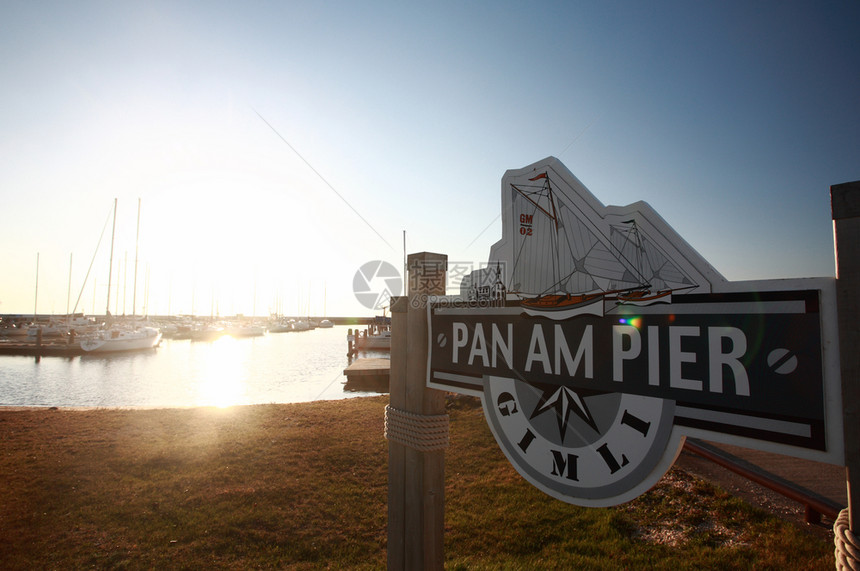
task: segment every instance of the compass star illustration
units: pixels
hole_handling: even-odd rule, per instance
[[[538,383],[529,383],[543,393],[530,417],[533,421],[537,416],[550,411],[554,411],[557,418],[560,440],[564,441],[569,424],[571,413],[576,415],[597,433],[600,433],[597,424],[586,403],[587,397],[605,393],[580,389],[572,389],[564,386]]]
[[[615,505],[623,498],[640,494],[640,489],[653,484],[663,473],[652,472],[659,463],[669,440],[674,416],[674,400],[582,388],[572,385],[493,376],[483,378],[483,397],[485,414],[497,441],[519,473],[541,489],[559,499],[580,505],[597,506]]]

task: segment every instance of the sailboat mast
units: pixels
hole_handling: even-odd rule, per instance
[[[70,309],[70,297],[71,291],[72,271],[73,253],[70,253],[70,263],[69,276],[67,294],[67,312],[66,310],[67,315],[70,315],[69,311]]]
[[[104,233],[110,220],[110,211],[109,215],[105,221],[95,250],[89,266],[85,275],[82,287],[73,309],[72,310],[72,314],[76,311],[84,292],[90,273],[95,262]],[[94,278],[92,311],[95,312],[95,301],[97,289],[97,279]],[[71,275],[71,267],[70,269],[70,277]]]
[[[136,295],[137,275],[138,263],[139,241],[140,218],[141,200],[139,197],[138,202],[137,225],[136,232],[136,236],[134,268],[133,298],[132,317],[134,317],[136,312]]]
[[[127,296],[127,251],[126,249],[122,264],[123,270],[123,297],[122,314],[124,317],[126,311],[127,303],[126,304]]]
[[[120,276],[122,264],[118,261],[117,279],[115,295],[115,300],[114,304],[115,308],[114,315],[120,315],[119,301],[120,297],[119,293],[120,291]]]
[[[148,305],[150,286],[150,267],[148,263],[146,267],[145,279],[145,283],[143,308],[142,315],[147,319],[149,315],[149,303]]]
[[[558,218],[558,214],[556,208],[552,189],[550,185],[550,180],[548,176],[545,176],[545,188],[547,191],[549,203],[551,211],[551,217],[554,223],[555,232],[551,235],[550,239],[555,251],[553,263],[553,278],[557,287],[559,288],[563,287],[561,283],[563,280],[561,276],[560,243]]]
[[[110,306],[110,296],[112,272],[112,267],[114,248],[114,242],[116,222],[117,199],[115,197],[113,219],[111,244],[109,264],[109,274],[107,291],[106,314],[106,319],[110,314],[109,308]]]
[[[36,322],[37,313],[38,291],[39,264],[39,253],[37,252],[36,268],[35,287],[34,310],[34,316],[33,321]]]

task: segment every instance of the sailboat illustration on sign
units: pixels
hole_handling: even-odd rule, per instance
[[[640,202],[624,208],[602,206],[558,160],[551,157],[519,171],[508,171],[503,180],[503,212],[506,216],[502,240],[492,247],[488,268],[472,273],[462,284],[468,297],[479,300],[491,281],[501,282],[505,292],[506,305],[518,305],[525,314],[560,320],[582,315],[601,316],[619,305],[643,306],[658,303],[671,303],[673,293],[708,290],[707,281],[685,258],[688,254],[670,245],[678,237],[647,204]]]

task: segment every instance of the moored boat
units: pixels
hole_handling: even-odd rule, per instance
[[[111,254],[109,260],[107,299],[105,315],[106,321],[104,327],[94,333],[80,337],[80,348],[87,353],[105,353],[131,351],[151,349],[157,346],[162,338],[162,333],[158,328],[149,326],[136,321],[133,308],[130,322],[126,321],[115,322],[109,313],[110,303],[111,280],[113,261],[114,234],[116,225],[116,215],[117,199],[114,199],[113,218],[113,229],[111,239]],[[137,282],[136,267],[134,281]],[[138,221],[139,217],[139,205],[138,210]]]
[[[355,340],[356,349],[360,351],[390,351],[391,347],[391,330],[386,330],[375,334],[359,335]]]
[[[104,353],[142,350],[155,348],[160,342],[162,337],[161,333],[157,328],[149,327],[134,327],[112,326],[86,338],[81,339],[80,344],[82,351],[89,353]]]
[[[27,337],[36,337],[41,333],[42,337],[63,337],[69,334],[69,328],[67,325],[51,321],[43,324],[34,324],[29,327],[27,331]]]
[[[225,333],[233,338],[244,337],[253,337],[265,335],[266,331],[266,328],[262,326],[254,324],[232,324],[225,328]]]
[[[275,333],[288,332],[293,331],[293,323],[289,321],[281,320],[270,322],[268,329],[269,333]]]
[[[224,327],[217,324],[208,324],[201,327],[194,329],[190,332],[189,337],[192,341],[213,341],[220,338],[226,334],[226,330]]]

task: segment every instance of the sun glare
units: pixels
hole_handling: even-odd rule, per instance
[[[206,360],[206,364],[199,389],[199,397],[202,405],[223,408],[239,404],[244,393],[245,355],[246,351],[243,345],[229,336],[224,336],[211,344],[211,352]]]

